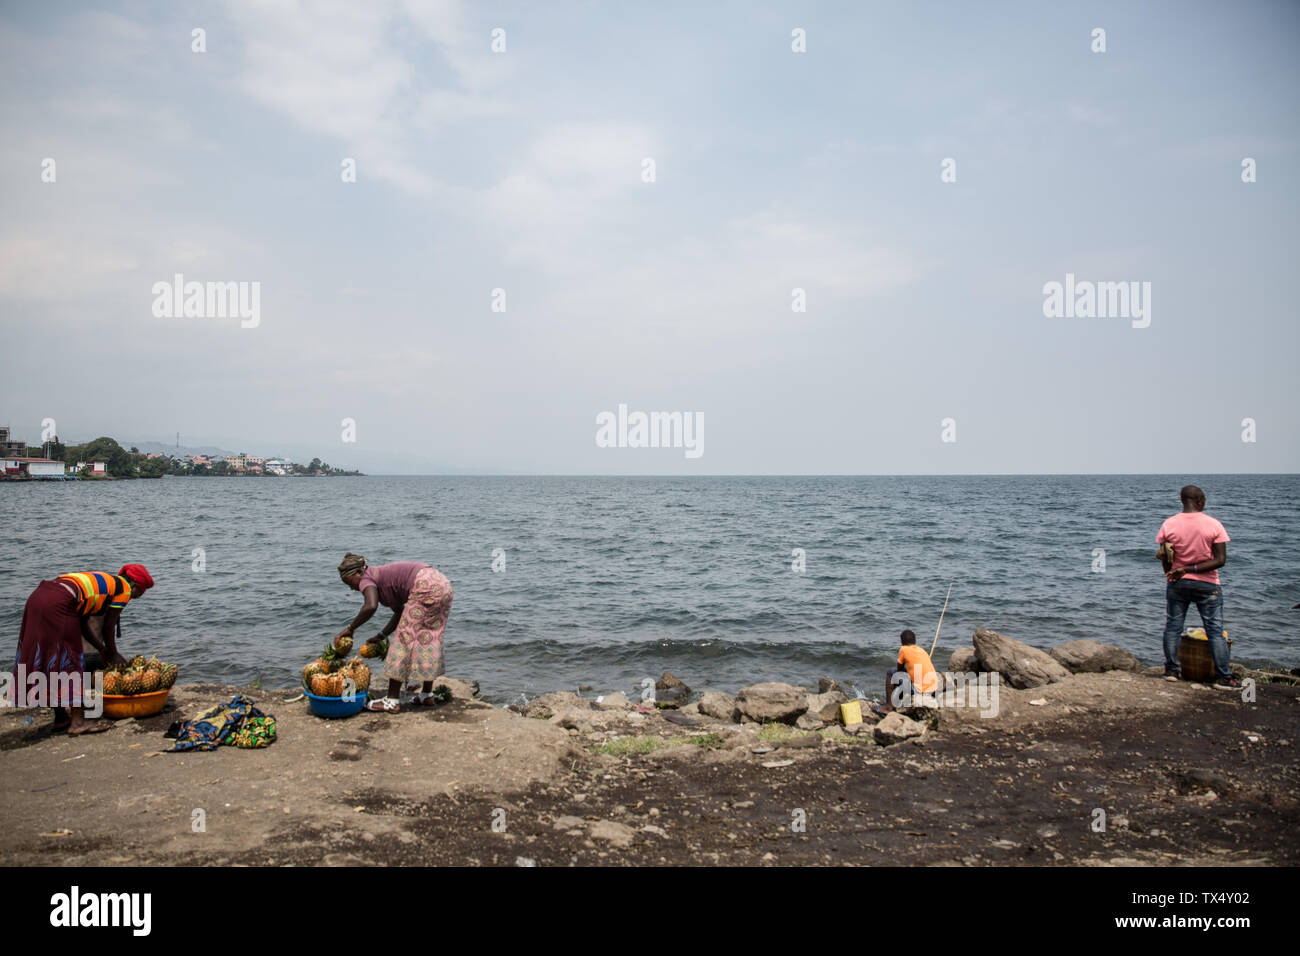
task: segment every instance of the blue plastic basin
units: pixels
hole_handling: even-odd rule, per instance
[[[323,718],[344,718],[353,716],[362,711],[368,698],[368,693],[359,691],[351,701],[341,697],[321,697],[304,690],[309,702],[310,709],[314,714]]]

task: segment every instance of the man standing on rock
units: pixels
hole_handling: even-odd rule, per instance
[[[1229,664],[1229,649],[1223,634],[1223,603],[1218,569],[1226,563],[1226,544],[1230,539],[1224,527],[1219,521],[1204,513],[1206,498],[1200,487],[1189,485],[1181,489],[1182,512],[1170,517],[1162,525],[1156,538],[1167,581],[1166,591],[1167,615],[1163,638],[1166,679],[1179,678],[1178,650],[1188,606],[1195,602],[1207,635],[1216,670],[1215,687],[1236,688],[1241,685],[1232,676]]]

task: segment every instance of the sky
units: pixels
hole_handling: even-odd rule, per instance
[[[375,473],[689,474],[1300,473],[1296,265],[1300,248],[1300,5],[1293,3],[662,3],[250,2],[0,4],[0,423],[36,443],[48,418],[64,440],[170,441],[326,461]],[[676,411],[704,426],[698,450],[598,445],[598,416]],[[1046,285],[1074,281],[1137,283],[1147,314],[1045,315]],[[257,321],[159,303],[157,283],[257,283]]]

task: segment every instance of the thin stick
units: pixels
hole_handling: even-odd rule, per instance
[[[931,657],[937,644],[937,641],[943,618],[948,603],[948,599],[951,593],[952,584],[950,583],[941,615],[936,631],[936,632],[930,653]]]

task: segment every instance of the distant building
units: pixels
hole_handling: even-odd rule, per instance
[[[61,480],[65,475],[65,466],[63,462],[40,458],[18,457],[5,457],[0,460],[6,477],[56,478]]]
[[[12,439],[9,426],[2,426],[0,430],[0,456],[14,459],[26,457],[27,453],[27,447],[26,442]]]
[[[88,468],[91,475],[96,476],[102,476],[106,475],[106,462],[102,461],[88,462],[77,462],[75,466],[76,471],[79,473]]]

